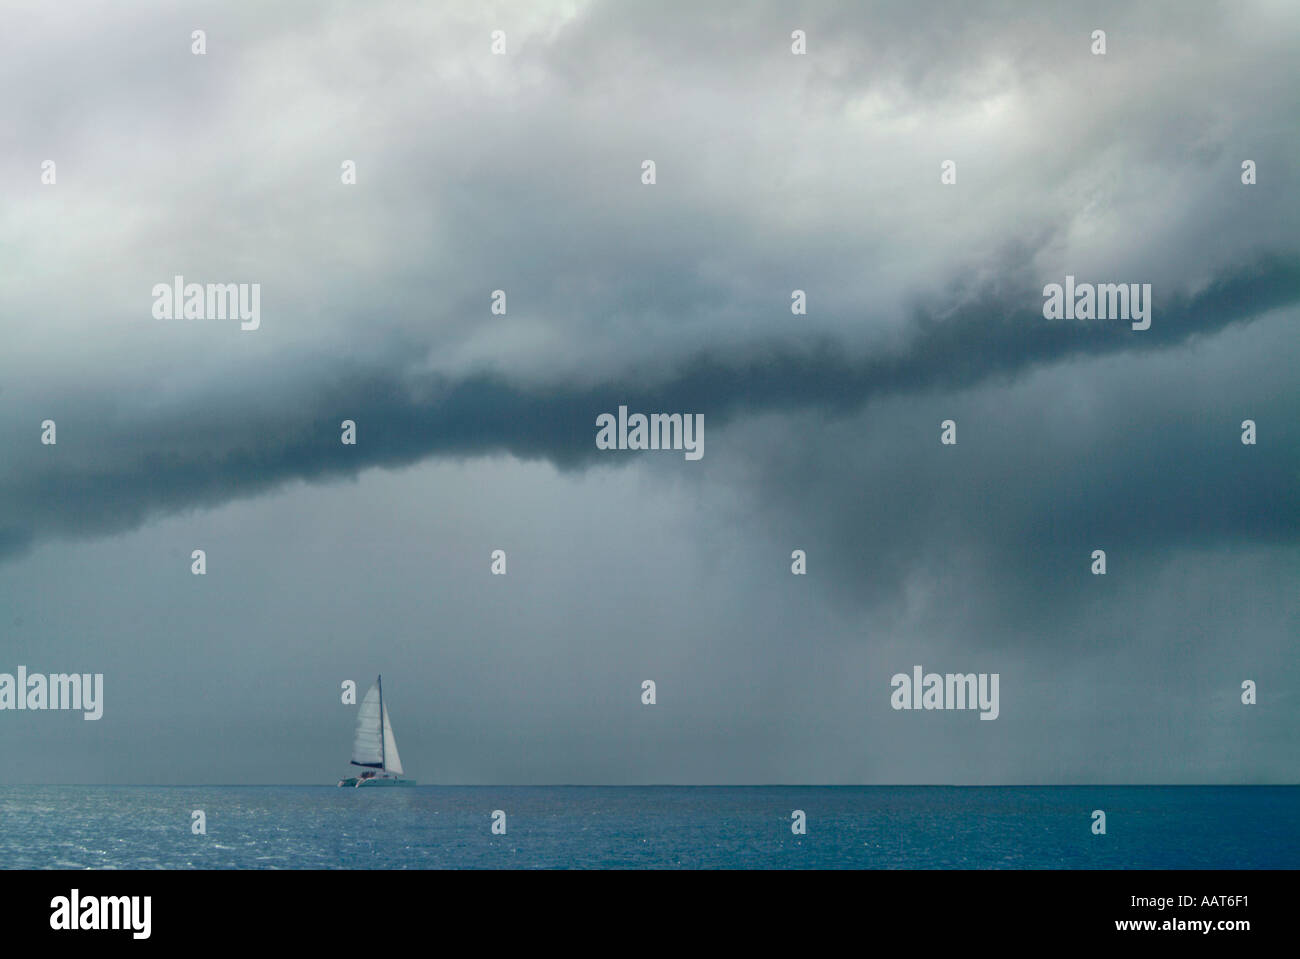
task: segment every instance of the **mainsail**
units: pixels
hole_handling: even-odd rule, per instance
[[[380,691],[378,682],[369,689],[360,705],[352,757],[352,765],[384,769],[384,745],[381,730],[381,712]]]

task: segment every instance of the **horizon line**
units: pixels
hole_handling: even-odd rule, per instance
[[[1147,783],[1117,782],[1089,783],[1008,783],[986,784],[958,783],[652,783],[630,784],[596,783],[417,783],[410,788],[746,788],[1059,788],[1192,788],[1227,787],[1298,787],[1300,782],[1247,782]],[[339,788],[336,783],[145,783],[0,782],[0,787],[74,787],[185,788]]]

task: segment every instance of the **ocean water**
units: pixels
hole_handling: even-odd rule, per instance
[[[317,787],[0,786],[0,864],[9,868],[207,868],[278,869],[325,868],[989,868],[1300,868],[1300,786],[1146,787],[430,787],[361,790]],[[806,812],[807,835],[791,834],[791,812]],[[191,833],[191,811],[205,811],[207,835]],[[1093,809],[1106,812],[1106,835],[1091,834]],[[505,811],[507,834],[491,834],[492,812]]]

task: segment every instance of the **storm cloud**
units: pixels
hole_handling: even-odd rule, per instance
[[[37,668],[104,671],[108,705],[95,733],[5,716],[0,742],[38,780],[325,781],[350,733],[337,682],[383,669],[404,677],[407,765],[443,782],[1293,781],[1300,769],[1284,744],[1298,674],[1287,649],[1300,611],[1300,395],[1296,383],[1300,280],[1295,122],[1300,16],[1291,5],[965,5],[927,13],[906,4],[754,4],[724,14],[684,3],[383,4],[251,8],[10,4],[0,82],[28,92],[0,106],[10,148],[0,155],[0,324],[0,603],[0,650]],[[889,676],[914,664],[1003,674],[1004,712],[996,722],[944,726],[888,709]],[[619,408],[704,414],[705,459],[597,450],[596,416]],[[236,320],[155,320],[149,291],[179,274],[194,282],[261,284],[262,328],[242,333]],[[1091,283],[1151,283],[1152,324],[1043,319],[1043,287],[1069,276]],[[261,720],[286,706],[297,717],[288,767],[258,736]],[[150,732],[158,760],[127,754],[132,735],[170,707],[175,730]],[[1271,690],[1254,712],[1234,701],[1241,681],[1269,676]],[[648,718],[634,694],[651,674],[662,698]],[[508,577],[487,574],[489,549],[511,552]],[[213,573],[191,578],[188,555],[206,547]],[[1107,576],[1088,572],[1094,548],[1108,550]],[[807,551],[808,576],[790,575],[793,549]],[[957,422],[957,446],[938,442],[944,419]],[[1090,53],[1092,30],[1107,30],[1107,55]],[[342,420],[356,421],[357,445],[339,443]],[[807,32],[808,54],[791,55],[792,30]],[[790,312],[792,290],[807,292],[807,315]],[[1257,422],[1258,444],[1240,443],[1243,420]],[[207,54],[191,54],[192,30],[206,30]],[[57,445],[39,442],[44,420],[57,422]],[[489,51],[495,29],[507,32],[507,55]]]

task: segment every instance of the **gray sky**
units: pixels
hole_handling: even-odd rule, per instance
[[[689,3],[347,3],[58,5],[4,2],[0,80],[0,187],[0,672],[104,672],[105,714],[0,711],[0,777],[9,782],[331,782],[347,768],[355,711],[339,702],[339,683],[382,673],[405,769],[422,783],[913,783],[1295,782],[1300,560],[1300,250],[1297,147],[1300,11],[1293,3],[969,5],[753,3],[714,13]],[[704,414],[705,455],[597,451],[595,418],[618,409]],[[154,320],[151,288],[179,274],[196,283],[261,283],[261,329],[242,333],[237,320]],[[891,675],[925,670],[1000,674],[1000,716],[890,708]],[[1043,285],[1078,281],[1152,284],[1152,326],[1042,319]],[[489,575],[489,552],[507,550],[508,575]],[[940,421],[957,420],[957,446],[939,444]],[[807,290],[808,316],[790,314],[791,290]],[[357,446],[339,444],[342,419],[358,422]],[[192,549],[207,550],[208,575],[190,575]],[[794,548],[808,552],[808,576],[790,575]],[[40,444],[42,420],[57,421],[58,445]],[[1239,702],[1244,679],[1258,682],[1258,706]],[[492,290],[507,291],[508,314],[489,313]],[[1107,576],[1088,571],[1095,548],[1107,550]],[[640,704],[641,680],[657,682],[657,705]],[[1107,55],[1090,54],[1092,30],[1107,31]],[[807,55],[790,54],[793,29],[807,31]],[[492,30],[506,31],[507,55],[490,54]],[[1246,418],[1258,423],[1258,445],[1239,442]],[[206,30],[207,55],[191,54],[192,30]],[[1258,184],[1241,185],[1244,159],[1256,161]],[[957,184],[940,184],[942,161],[957,163]],[[340,183],[342,161],[356,161],[357,184]]]

